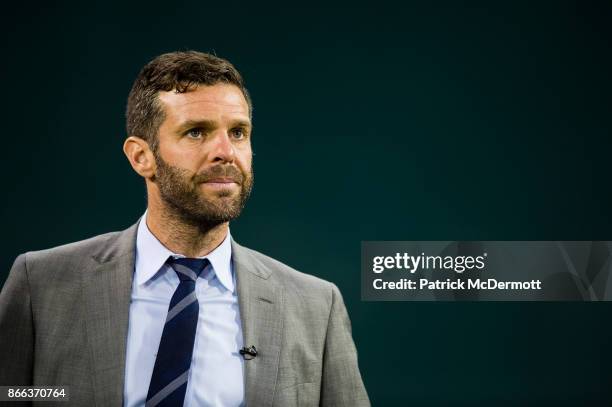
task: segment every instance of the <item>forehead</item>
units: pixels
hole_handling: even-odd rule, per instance
[[[166,121],[177,122],[202,119],[216,120],[237,119],[249,121],[249,108],[245,98],[241,90],[236,85],[220,83],[213,85],[199,85],[195,88],[183,93],[177,93],[173,90],[169,91],[160,92],[158,96],[166,116]]]

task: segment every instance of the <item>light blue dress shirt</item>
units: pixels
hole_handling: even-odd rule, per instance
[[[206,256],[210,262],[196,282],[196,295],[200,306],[195,341],[184,406],[244,406],[244,360],[238,351],[244,346],[231,254],[231,238],[228,230],[226,238],[216,249]],[[177,275],[165,262],[169,256],[186,257],[169,251],[151,232],[146,226],[146,212],[139,223],[136,242],[135,272],[132,287],[127,345],[124,397],[124,407],[144,406],[170,300],[179,283]]]

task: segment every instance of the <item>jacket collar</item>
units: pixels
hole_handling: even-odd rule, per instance
[[[92,361],[96,405],[121,405],[123,400],[129,308],[135,263],[135,252],[138,223],[118,234],[109,234],[105,243],[100,245],[92,256],[97,264],[90,269],[83,272],[84,305],[87,316],[86,327]],[[257,357],[245,362],[245,405],[271,406],[274,398],[281,346],[283,327],[282,313],[284,300],[284,289],[276,280],[270,267],[263,263],[257,254],[232,240],[232,260],[235,274],[244,346],[255,346],[258,351]]]

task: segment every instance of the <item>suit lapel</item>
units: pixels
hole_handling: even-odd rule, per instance
[[[135,254],[134,252],[137,224],[120,234],[99,252],[94,257],[97,262],[97,267],[83,273],[83,286],[87,319],[86,329],[92,360],[93,381],[96,405],[101,406],[120,406],[123,401],[123,396],[128,319]]]
[[[101,406],[121,405],[123,401],[128,325],[132,282],[134,270],[137,223],[114,238],[94,256],[97,264],[83,274],[84,304],[87,316],[86,329],[92,360],[93,381],[96,405]],[[255,346],[258,352],[257,358],[245,361],[245,400],[247,406],[272,406],[278,371],[283,329],[282,314],[284,295],[282,287],[271,279],[271,272],[245,248],[232,241],[232,259],[236,276],[238,298],[244,343],[246,347]]]
[[[282,327],[283,291],[281,286],[274,282],[270,275],[270,271],[253,256],[249,252],[249,250],[232,241],[232,257],[237,283],[237,289],[244,342],[245,347],[255,346],[258,352],[257,358],[245,361],[245,400],[247,406],[272,406],[277,376],[282,336]]]

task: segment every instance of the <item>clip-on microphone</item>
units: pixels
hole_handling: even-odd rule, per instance
[[[258,353],[255,347],[256,346],[251,345],[250,347],[244,347],[238,351],[243,356],[244,360],[250,360],[256,357]]]

